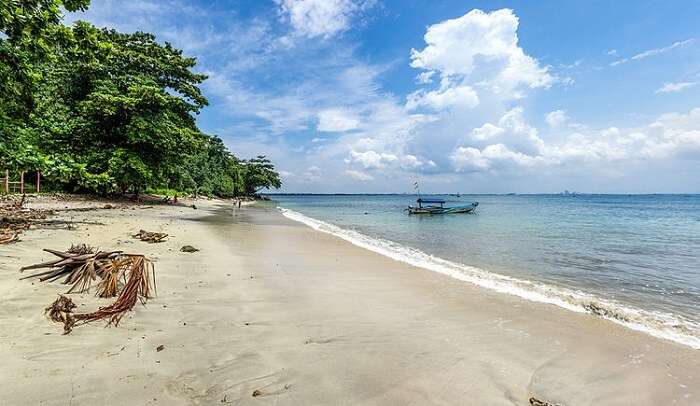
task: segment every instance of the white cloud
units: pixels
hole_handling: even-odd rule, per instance
[[[611,56],[616,56],[618,55],[618,51],[615,49],[611,49],[606,52],[606,55]]]
[[[565,123],[569,119],[565,111],[561,110],[555,110],[545,115],[545,120],[550,127],[555,128],[560,126]]]
[[[383,168],[390,164],[399,160],[399,159],[396,155],[387,153],[379,153],[372,150],[362,152],[358,152],[354,150],[350,150],[349,156],[346,160],[346,163],[354,163],[359,164],[366,169],[378,169]]]
[[[359,120],[351,112],[339,109],[327,109],[329,110],[324,110],[318,113],[318,121],[317,130],[321,132],[343,132],[355,129],[359,126]]]
[[[666,83],[660,88],[654,92],[658,94],[663,93],[670,93],[681,92],[681,91],[694,86],[700,82],[676,82],[674,83]]]
[[[417,75],[416,79],[419,84],[427,84],[432,83],[433,79],[432,78],[435,73],[434,71],[425,71],[427,72],[422,72]]]
[[[494,92],[508,96],[520,97],[515,89],[521,86],[532,88],[552,86],[555,80],[546,67],[542,67],[536,59],[526,54],[518,43],[517,32],[519,21],[511,9],[502,9],[488,13],[475,9],[458,18],[445,21],[429,26],[424,38],[427,46],[421,50],[411,50],[411,66],[430,72],[438,72],[442,77],[441,90],[423,93],[417,93],[413,96],[433,99],[423,103],[414,101],[413,106],[440,104],[441,99],[454,100],[463,99],[453,95],[468,95],[469,102],[464,105],[473,107],[478,99],[470,86],[471,83],[478,83]]]
[[[651,49],[638,53],[634,55],[629,58],[623,58],[615,61],[610,64],[612,66],[617,66],[628,62],[634,60],[638,60],[643,59],[660,54],[665,53],[680,47],[693,43],[696,39],[692,38],[682,41],[678,41],[668,46],[659,48],[655,48]]]
[[[490,164],[488,160],[483,157],[480,150],[472,147],[457,147],[450,157],[454,167],[457,171],[480,170],[488,169]]]
[[[511,150],[503,144],[499,143],[490,145],[481,150],[471,147],[460,147],[456,148],[450,157],[456,171],[479,171],[486,170],[511,163],[516,165],[525,167],[534,165],[543,158],[532,156]]]
[[[652,162],[674,157],[683,157],[700,161],[700,108],[696,108],[686,114],[674,113],[661,115],[658,119],[645,127],[624,130],[614,127],[584,133],[576,132],[569,134],[565,139],[541,145],[539,151],[524,152],[518,151],[503,143],[492,144],[480,149],[470,146],[458,146],[449,157],[456,171],[489,171],[495,169],[505,169],[510,165],[521,168],[545,167],[549,168],[574,166],[580,170],[584,169],[596,171],[617,163],[638,163],[645,162],[647,166]]]
[[[486,123],[480,127],[476,128],[472,130],[472,138],[480,141],[489,139],[495,137],[504,133],[505,131],[504,129],[494,125],[490,123]]]
[[[421,107],[428,107],[436,110],[440,110],[453,107],[472,108],[479,104],[479,99],[476,92],[468,85],[449,87],[451,86],[447,86],[439,90],[426,92],[421,90],[413,93],[407,97],[407,108],[412,110]]]
[[[309,38],[320,37],[329,38],[350,28],[352,19],[362,12],[372,7],[376,1],[370,0],[274,0],[279,6],[282,14],[291,24],[297,35]]]
[[[352,178],[352,179],[360,181],[369,181],[374,180],[374,177],[364,172],[353,170],[346,170],[345,173],[346,174]]]

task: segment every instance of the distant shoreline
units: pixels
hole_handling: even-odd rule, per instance
[[[421,195],[432,196],[522,196],[612,196],[699,196],[700,192],[696,193],[592,193],[576,192],[568,195],[561,193],[421,193]],[[269,196],[416,196],[416,193],[282,193],[276,192],[274,193],[262,193],[262,195]]]

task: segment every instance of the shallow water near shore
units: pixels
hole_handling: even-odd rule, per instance
[[[408,216],[402,210],[416,198],[409,195],[275,195],[274,199],[287,216],[382,254],[484,287],[536,301],[551,303],[571,310],[591,313],[657,336],[700,348],[700,195],[484,195],[440,196],[452,204],[476,201],[480,203],[477,215]]]

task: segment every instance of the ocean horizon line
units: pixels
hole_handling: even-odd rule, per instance
[[[508,193],[463,193],[447,192],[411,193],[407,192],[385,193],[323,193],[301,192],[273,192],[269,193],[265,192],[260,194],[267,196],[405,196],[419,195],[434,196],[682,196],[699,196],[700,192],[680,193],[609,193],[567,192],[538,193],[536,192],[530,193],[518,193],[514,192]]]

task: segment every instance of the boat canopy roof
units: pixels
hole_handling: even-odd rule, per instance
[[[416,201],[419,203],[424,203],[443,204],[447,202],[445,200],[437,199],[432,199],[420,198]]]

